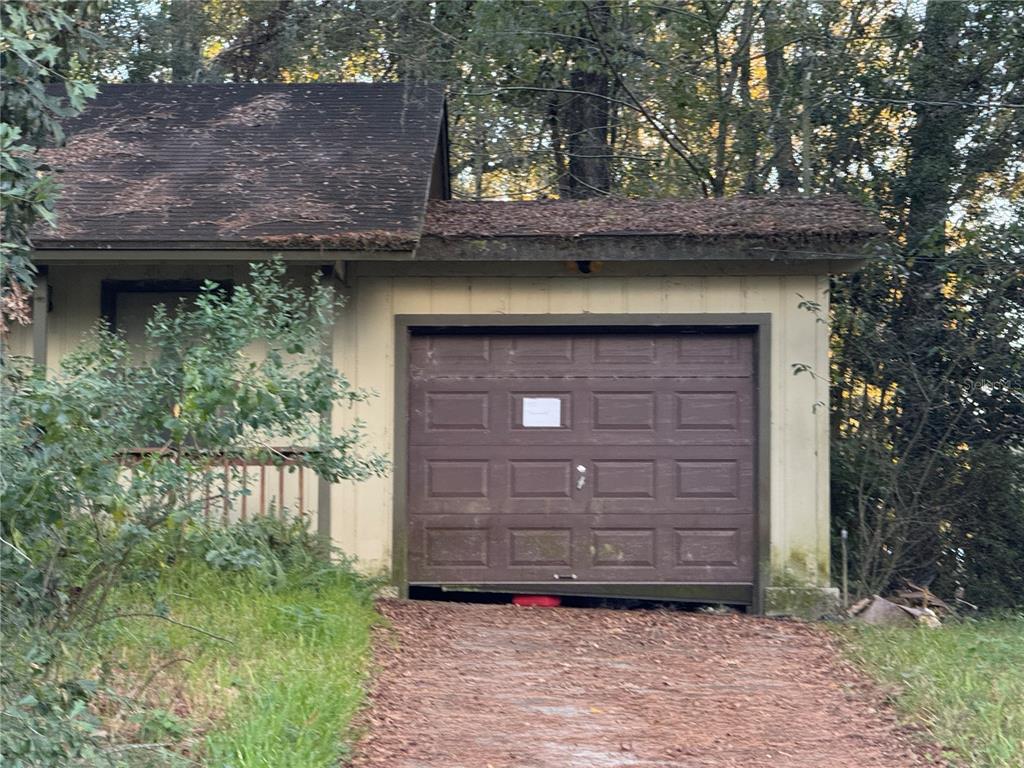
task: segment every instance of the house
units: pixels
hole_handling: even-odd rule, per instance
[[[843,198],[466,202],[451,200],[444,92],[429,86],[348,84],[340,85],[111,85],[68,127],[69,143],[53,157],[64,189],[58,229],[39,236],[36,257],[41,268],[34,324],[10,343],[52,366],[100,316],[132,335],[155,305],[195,291],[200,280],[243,281],[249,262],[281,254],[294,274],[324,273],[349,298],[332,337],[334,363],[357,384],[380,394],[358,408],[374,444],[394,458],[392,477],[332,487],[313,478],[247,476],[260,495],[310,513],[320,529],[369,568],[389,568],[397,585],[726,602],[780,611],[829,595],[828,330],[815,306],[827,307],[829,276],[861,265],[881,227],[870,214]]]

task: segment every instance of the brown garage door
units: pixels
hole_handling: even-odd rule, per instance
[[[754,382],[752,333],[560,333],[536,334],[413,335],[410,349],[408,519],[408,577],[411,584],[502,584],[571,581],[575,583],[752,584],[754,569]]]

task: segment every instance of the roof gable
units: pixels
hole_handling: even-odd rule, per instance
[[[106,85],[98,98],[65,126],[69,139],[64,147],[45,151],[63,189],[57,208],[58,230],[40,232],[35,241],[38,248],[149,248],[176,249],[257,247],[408,250],[415,246],[420,232],[438,150],[444,152],[444,97],[441,87],[403,84],[197,85]]]

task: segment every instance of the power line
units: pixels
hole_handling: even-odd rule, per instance
[[[848,252],[817,250],[803,250],[792,248],[776,248],[760,246],[749,246],[747,250],[784,255],[788,254],[810,256],[816,256],[826,260],[831,256],[863,259],[868,260],[884,260],[901,264],[908,261],[925,263],[946,262],[953,264],[965,259],[969,259],[970,263],[983,266],[993,263],[990,261],[978,260],[975,256],[960,255],[952,257],[948,254],[943,256],[911,255],[896,255],[891,259],[884,259],[881,254],[874,254],[870,252]]]
[[[999,101],[983,102],[941,101],[935,101],[915,99],[900,99],[853,96],[847,96],[853,101],[875,103],[884,103],[908,105],[941,106],[955,106],[975,108],[993,108],[1024,109],[1024,104],[1020,103],[998,102]]]

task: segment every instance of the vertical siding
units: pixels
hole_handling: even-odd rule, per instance
[[[355,354],[359,328],[358,296],[351,289],[343,291],[346,305],[335,313],[334,345],[333,360],[336,367],[347,376],[353,384],[358,385],[359,381]],[[331,494],[331,519],[330,528],[332,540],[350,552],[354,551],[353,545],[356,535],[356,505],[355,484],[346,482],[333,486]],[[349,426],[356,415],[353,409],[336,409],[332,416],[332,424],[336,430]]]
[[[356,385],[377,391],[377,396],[350,411],[341,409],[333,416],[338,429],[357,417],[365,420],[370,443],[379,450],[393,453],[396,429],[404,429],[404,420],[395,425],[395,315],[464,314],[480,315],[547,314],[767,313],[771,315],[770,428],[771,547],[775,564],[799,568],[809,578],[826,579],[828,543],[828,411],[815,403],[828,401],[828,331],[810,312],[797,308],[801,296],[826,301],[827,278],[812,276],[691,276],[610,278],[598,274],[584,278],[569,271],[558,277],[434,277],[430,278],[356,277],[348,292],[349,304],[337,314],[334,362]],[[48,357],[52,364],[78,344],[83,332],[99,318],[100,281],[107,276],[121,279],[218,277],[242,281],[246,267],[161,265],[144,267],[56,266],[50,270],[54,308],[49,317]],[[386,568],[391,563],[393,490],[391,477],[355,484],[342,482],[332,489],[331,534],[339,546],[360,559],[368,569]],[[31,350],[31,328],[15,330],[11,348]],[[315,515],[315,485],[309,485],[303,492],[304,507]],[[812,364],[817,376],[793,375],[793,363]],[[297,496],[298,486],[290,477],[287,495]]]
[[[352,377],[358,385],[375,391],[378,395],[357,406],[356,415],[365,422],[368,444],[390,453],[393,447],[394,375],[394,322],[393,301],[395,294],[391,279],[361,282],[357,289],[358,336],[355,345],[355,372]],[[341,546],[356,555],[372,569],[389,561],[391,548],[391,523],[383,524],[381,510],[385,510],[389,519],[392,506],[392,482],[390,478],[373,478],[355,486],[353,504],[350,512],[354,518],[353,542]],[[372,504],[365,503],[367,498],[375,500]]]
[[[14,356],[25,357],[31,357],[33,353],[33,347],[32,326],[24,326],[14,323],[11,328],[8,337],[4,342],[7,348],[8,353]]]
[[[394,315],[451,314],[493,315],[527,314],[769,313],[772,317],[771,360],[771,545],[775,564],[799,569],[801,576],[818,580],[827,564],[828,528],[828,476],[827,409],[813,406],[818,401],[827,402],[827,383],[807,374],[793,376],[793,363],[812,364],[817,375],[827,378],[827,331],[810,312],[797,308],[801,296],[821,298],[823,279],[813,276],[700,276],[611,278],[568,276],[544,278],[409,278],[365,277],[355,287],[355,336],[339,334],[338,343],[356,344],[356,367],[347,371],[359,385],[375,389],[380,395],[359,413],[367,420],[375,446],[392,452],[395,428],[403,428],[403,421],[394,426]],[[334,490],[334,509],[351,510],[358,520],[355,530],[335,524],[340,546],[358,557],[369,568],[389,567],[392,536],[393,481],[386,479]],[[338,350],[336,360],[345,361],[344,350]]]
[[[821,409],[815,407],[818,391],[815,377],[823,374],[816,368],[818,325],[814,313],[798,307],[802,299],[812,299],[816,291],[815,277],[788,276],[780,280],[780,308],[778,314],[784,325],[779,331],[783,358],[777,367],[781,388],[782,405],[781,422],[775,436],[781,455],[775,471],[780,473],[783,487],[781,498],[785,514],[778,518],[783,529],[776,545],[788,566],[800,577],[813,579],[817,569],[818,517],[804,512],[817,508],[817,475],[806,468],[814,467],[817,460],[817,411]],[[812,373],[795,373],[793,364],[804,364],[812,367]]]
[[[818,536],[816,551],[818,555],[818,580],[825,584],[830,578],[830,555],[831,529],[829,512],[830,508],[830,410],[829,406],[831,373],[830,366],[830,326],[818,324],[816,336],[816,355],[815,367],[819,374],[815,381],[817,389],[814,401],[826,404],[819,407],[816,413],[816,430],[815,453],[816,500],[815,508],[821,512],[817,516]],[[816,299],[822,305],[821,320],[829,322],[830,280],[826,274],[816,277]]]

